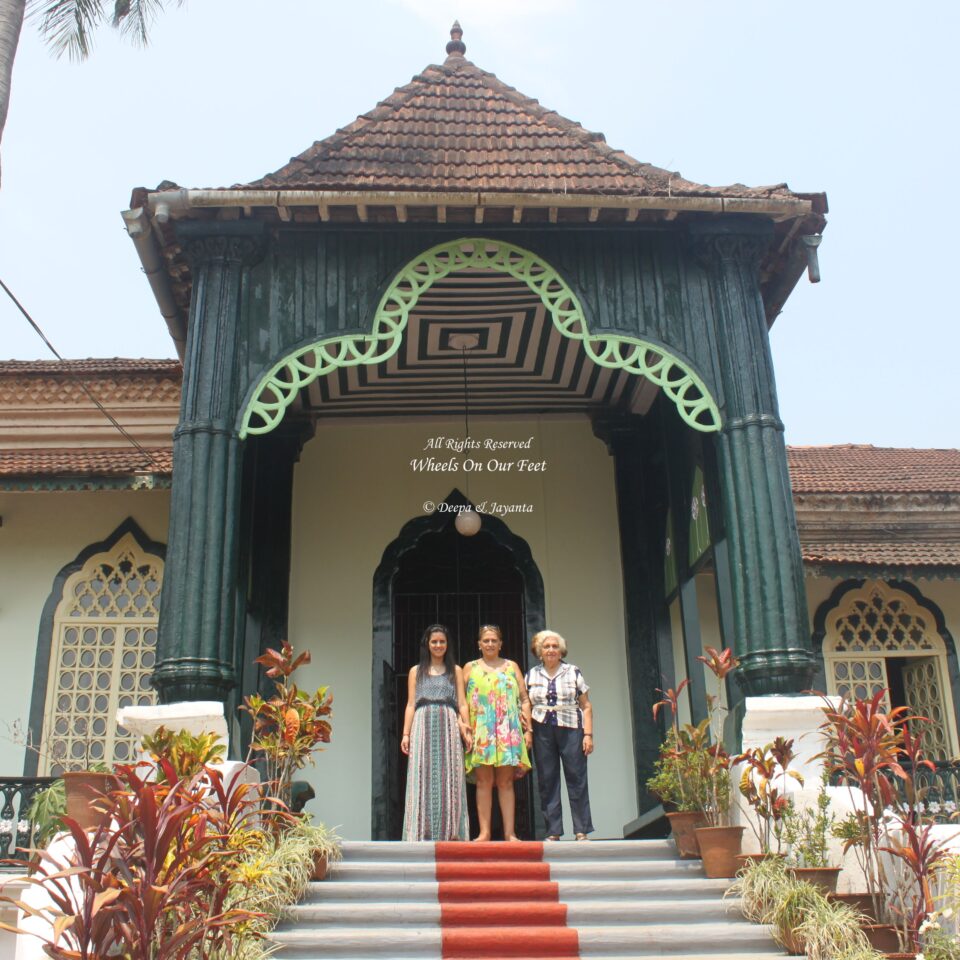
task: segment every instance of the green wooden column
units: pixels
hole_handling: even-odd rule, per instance
[[[810,686],[815,666],[811,648],[800,547],[789,479],[782,423],[779,416],[767,325],[759,285],[759,263],[773,235],[770,223],[734,224],[719,222],[693,228],[694,250],[707,267],[714,315],[713,337],[723,391],[723,429],[716,442],[729,554],[736,651],[742,662],[737,676],[747,695],[801,692]]]
[[[193,275],[193,293],[187,339],[179,423],[174,434],[174,466],[167,554],[159,623],[158,664],[152,679],[162,701],[225,700],[238,679],[235,665],[237,584],[240,538],[239,517],[243,446],[236,433],[235,424],[241,388],[239,363],[241,290],[245,268],[263,254],[261,235],[245,229],[246,223],[214,226],[196,225],[210,232],[184,231],[182,237]]]

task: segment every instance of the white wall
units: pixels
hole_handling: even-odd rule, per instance
[[[17,776],[23,773],[24,750],[9,741],[9,728],[17,721],[28,724],[40,617],[57,573],[89,545],[106,539],[127,517],[133,517],[150,539],[166,542],[169,505],[169,490],[148,491],[120,491],[0,493],[0,649],[2,653],[3,695],[0,705],[0,776]]]
[[[353,840],[368,838],[371,826],[371,738],[381,734],[371,730],[372,579],[384,551],[407,521],[423,514],[423,501],[441,502],[455,486],[467,493],[465,474],[414,473],[408,461],[431,453],[422,449],[431,435],[462,436],[460,420],[380,424],[359,421],[319,424],[315,438],[306,445],[295,473],[291,578],[290,637],[295,646],[309,648],[314,655],[304,685],[330,684],[334,695],[333,743],[304,774],[312,781],[318,797],[306,808]],[[622,585],[612,460],[585,418],[557,419],[472,422],[472,437],[503,440],[535,438],[532,452],[473,455],[484,462],[498,456],[501,461],[547,460],[545,473],[483,472],[469,476],[469,499],[531,504],[534,512],[504,516],[503,521],[528,544],[545,582],[547,624],[569,639],[570,659],[584,670],[595,706],[596,751],[590,761],[591,799],[597,838],[622,836],[622,826],[637,815],[622,606]]]

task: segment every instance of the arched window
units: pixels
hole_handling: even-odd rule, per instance
[[[947,665],[948,651],[946,643],[937,628],[934,615],[905,590],[881,581],[867,581],[847,589],[831,607],[824,618],[823,653],[828,692],[863,699],[871,697],[883,689],[888,707],[904,705],[932,721],[924,728],[923,745],[930,759],[948,760],[957,754],[957,730]]]
[[[115,717],[117,707],[155,703],[156,697],[149,680],[155,663],[160,590],[163,576],[163,558],[147,551],[128,530],[105,549],[90,555],[64,580],[53,616],[38,768],[40,775],[56,775],[64,769],[78,769],[90,763],[133,760],[136,738],[116,728]]]

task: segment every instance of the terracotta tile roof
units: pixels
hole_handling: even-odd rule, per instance
[[[823,564],[875,566],[891,568],[942,567],[952,566],[960,568],[960,542],[951,543],[939,542],[906,542],[898,540],[894,542],[855,542],[802,544],[803,562]]]
[[[788,447],[787,452],[793,493],[855,493],[888,492],[960,493],[960,449],[932,449],[886,448],[869,445],[840,445],[817,447]]]
[[[182,366],[179,360],[173,359],[91,358],[86,359],[56,360],[0,360],[0,376],[19,376],[35,374],[80,374],[87,375],[132,373],[141,374],[155,373],[167,376],[182,376]]]
[[[26,449],[0,450],[0,476],[12,477],[128,476],[139,473],[167,476],[172,473],[172,450],[168,448],[145,448],[154,462],[148,460],[135,448],[131,446],[118,448]]]
[[[373,109],[326,139],[317,142],[280,169],[252,183],[235,185],[234,189],[280,189],[535,193],[652,196],[707,196],[737,198],[797,198],[784,184],[753,189],[739,184],[713,188],[685,180],[679,174],[644,163],[608,146],[602,134],[594,133],[548,109],[458,55],[450,55],[443,65],[431,65]]]

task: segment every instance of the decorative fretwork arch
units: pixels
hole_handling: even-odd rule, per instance
[[[117,729],[115,718],[118,707],[151,704],[157,699],[149,680],[154,666],[160,593],[163,575],[163,558],[144,549],[131,532],[126,532],[109,548],[93,554],[64,580],[53,618],[40,749],[39,774],[47,775],[97,762],[129,761],[135,757],[136,737]]]
[[[623,334],[590,334],[579,299],[554,268],[538,256],[513,244],[491,239],[465,238],[435,246],[408,263],[395,277],[379,302],[370,334],[351,334],[326,338],[299,349],[277,362],[258,382],[242,414],[240,437],[273,431],[301,389],[338,368],[381,363],[397,352],[411,311],[424,291],[453,272],[469,269],[495,270],[525,283],[538,294],[558,331],[564,336],[581,342],[587,357],[600,366],[648,378],[670,396],[683,420],[697,431],[714,432],[722,427],[718,407],[701,378],[686,364],[658,345]]]
[[[897,661],[905,700],[912,710],[930,720],[923,733],[924,746],[929,757],[949,760],[957,751],[957,730],[949,676],[947,644],[938,630],[933,614],[904,590],[882,581],[867,581],[854,585],[834,601],[824,620],[823,653],[828,693],[865,699],[891,687],[891,660]],[[889,691],[885,698],[889,704]]]

